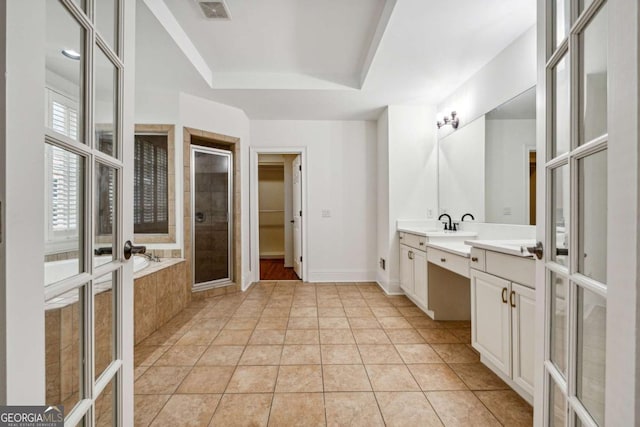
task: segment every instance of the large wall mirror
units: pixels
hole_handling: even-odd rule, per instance
[[[536,117],[535,86],[439,140],[439,199],[440,213],[449,213],[454,220],[459,220],[464,213],[471,213],[477,222],[530,225],[535,225],[536,195]]]

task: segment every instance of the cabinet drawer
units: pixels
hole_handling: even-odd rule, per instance
[[[470,255],[470,268],[477,269],[475,270],[485,271],[485,250],[475,248],[471,248]]]
[[[426,237],[412,234],[408,233],[400,232],[400,243],[411,247],[419,250],[426,251]]]
[[[443,268],[451,271],[465,277],[469,278],[469,259],[458,255],[436,249],[430,248],[427,253],[428,261]]]
[[[485,271],[489,273],[511,281],[520,283],[531,288],[535,288],[535,261],[530,258],[526,258],[503,254],[491,251],[486,251],[485,256]]]

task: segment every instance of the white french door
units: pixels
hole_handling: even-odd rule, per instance
[[[293,267],[295,272],[299,278],[303,278],[302,269],[303,258],[302,251],[302,188],[301,155],[297,155],[292,163],[293,187],[293,243]]]
[[[5,39],[7,79],[4,103],[8,111],[4,139],[2,195],[7,233],[2,243],[2,273],[6,311],[3,367],[8,373],[0,399],[8,404],[35,405],[64,405],[65,425],[130,425],[133,419],[133,270],[125,245],[126,236],[133,236],[132,200],[133,190],[133,39],[135,3],[118,0],[48,0],[44,2],[5,2],[2,17],[7,32]],[[17,256],[23,240],[29,243],[29,251]]]
[[[539,80],[545,113],[543,123],[539,130],[545,134],[540,140],[538,164],[544,164],[544,173],[539,176],[540,193],[545,204],[538,210],[538,235],[543,242],[544,254],[538,266],[538,300],[544,304],[544,331],[539,337],[544,341],[542,376],[536,384],[542,388],[536,409],[538,425],[563,426],[604,426],[606,411],[605,400],[607,355],[612,351],[607,346],[608,279],[607,274],[608,240],[608,169],[612,163],[608,157],[609,139],[609,64],[608,44],[610,19],[608,15],[609,5],[606,0],[544,0],[539,28],[544,34],[537,39],[543,43],[539,50],[545,53],[538,59],[545,65]]]

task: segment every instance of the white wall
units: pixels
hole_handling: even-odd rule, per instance
[[[378,203],[380,220],[378,222],[378,257],[386,258],[388,271],[384,272],[379,268],[378,281],[388,293],[399,293],[399,246],[396,229],[396,221],[402,219],[426,219],[433,216],[437,211],[437,150],[435,126],[430,118],[435,117],[435,109],[423,106],[395,106],[389,106],[377,122],[381,140],[378,145],[381,168],[383,163],[387,164],[388,169],[378,174],[378,184],[386,201]]]
[[[376,243],[376,126],[374,122],[362,121],[251,121],[251,148],[268,148],[307,147],[307,211],[308,237],[308,253],[306,257],[310,281],[364,281],[375,280]],[[329,210],[332,217],[322,218],[322,210]]]
[[[528,178],[529,172],[528,149],[535,150],[536,127],[536,120],[486,120],[485,159],[485,222],[516,224],[529,224],[529,182]],[[505,209],[510,210],[510,214],[505,214]]]
[[[449,214],[456,223],[465,213],[472,213],[476,221],[485,222],[485,118],[483,116],[461,129],[440,140],[438,144],[439,148],[440,212]]]

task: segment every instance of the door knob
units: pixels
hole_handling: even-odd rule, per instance
[[[538,241],[535,246],[530,247],[526,247],[527,252],[536,256],[537,259],[542,259],[543,255],[543,247],[542,242]],[[524,253],[524,248],[522,248],[522,253]]]
[[[129,240],[125,243],[124,248],[124,256],[127,260],[131,258],[132,254],[142,254],[146,253],[146,246],[134,246],[130,240]]]

